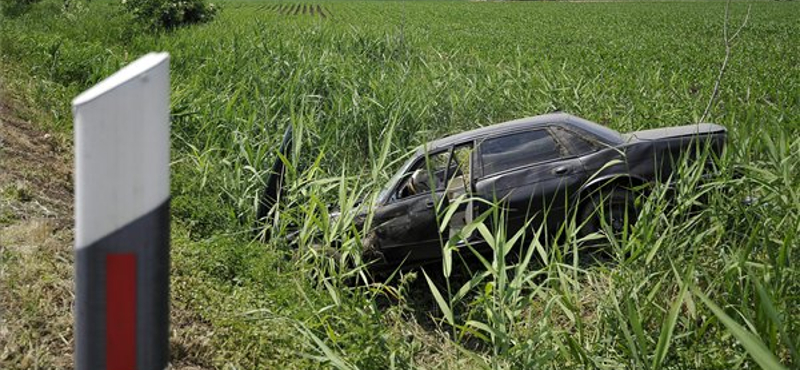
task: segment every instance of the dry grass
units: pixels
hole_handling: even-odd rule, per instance
[[[71,218],[71,169],[64,157],[64,149],[54,137],[31,128],[30,124],[11,116],[11,107],[4,100],[0,100],[0,189],[0,310],[0,348],[0,361],[5,369],[50,368],[70,368],[72,364],[72,255],[70,246],[72,241]]]

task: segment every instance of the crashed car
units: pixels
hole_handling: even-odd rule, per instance
[[[488,126],[446,137],[423,145],[407,160],[381,190],[372,209],[372,221],[365,247],[370,253],[368,257],[379,267],[412,266],[439,260],[442,256],[442,243],[494,203],[501,203],[506,212],[505,226],[510,234],[525,226],[553,230],[563,225],[573,211],[583,235],[600,231],[606,226],[616,233],[634,222],[637,214],[634,191],[671,178],[681,158],[690,158],[700,150],[708,150],[715,155],[720,155],[726,140],[726,128],[713,124],[697,124],[632,132],[623,134],[588,120],[564,113],[552,113]],[[258,218],[263,219],[278,198],[284,171],[282,162],[278,160],[273,167],[258,212]],[[437,211],[458,198],[457,208],[446,227],[439,227]],[[288,130],[280,150],[285,153],[291,143],[291,130]],[[470,235],[464,242],[480,246],[478,235]]]

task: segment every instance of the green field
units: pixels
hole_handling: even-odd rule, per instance
[[[42,0],[20,16],[0,18],[3,89],[24,107],[19,114],[70,141],[72,97],[148,51],[169,51],[172,69],[173,201],[173,355],[176,365],[206,368],[447,368],[771,368],[800,366],[800,272],[795,264],[800,240],[800,2],[731,3],[728,36],[750,15],[734,42],[718,94],[705,120],[729,128],[729,146],[718,162],[724,170],[722,178],[697,190],[695,168],[685,167],[686,184],[671,201],[657,191],[642,201],[643,213],[632,234],[608,247],[612,256],[596,264],[573,252],[575,239],[543,246],[531,241],[512,243],[498,234],[497,246],[534,256],[529,264],[496,258],[481,270],[456,267],[448,279],[439,264],[399,276],[386,284],[346,285],[361,272],[306,248],[312,245],[342,245],[341,259],[355,256],[362,232],[349,228],[346,217],[331,225],[327,221],[328,203],[348,210],[357,198],[374,194],[412,148],[442,135],[560,109],[622,131],[696,123],[704,114],[725,56],[723,2],[648,2],[598,3],[406,1],[222,2],[219,16],[208,23],[155,34],[137,26],[116,2]],[[49,346],[36,344],[47,303],[25,298],[26,281],[13,277],[25,269],[18,254],[5,250],[0,259],[8,267],[5,285],[20,296],[20,311],[3,313],[23,324],[11,338],[28,338],[3,348],[0,368],[24,368],[22,359],[33,352],[41,368],[59,367]],[[290,192],[276,239],[263,243],[253,240],[254,205],[286,125],[294,124],[300,144],[291,156]],[[304,225],[299,252],[278,240],[289,221]],[[709,206],[688,213],[701,195]],[[758,199],[750,206],[741,202],[746,196]],[[745,176],[732,176],[736,166]]]

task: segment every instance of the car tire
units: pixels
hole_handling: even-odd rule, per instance
[[[578,239],[597,233],[608,236],[606,231],[610,229],[616,239],[626,233],[630,232],[638,217],[639,211],[636,206],[636,193],[623,186],[616,186],[612,188],[595,190],[583,203],[578,218]]]

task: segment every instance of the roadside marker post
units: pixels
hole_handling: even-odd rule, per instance
[[[149,53],[73,99],[75,150],[75,274],[76,293],[75,316],[75,365],[78,370],[100,369],[115,370],[160,370],[167,367],[169,359],[169,181],[170,141],[169,114],[169,55],[165,53]]]

